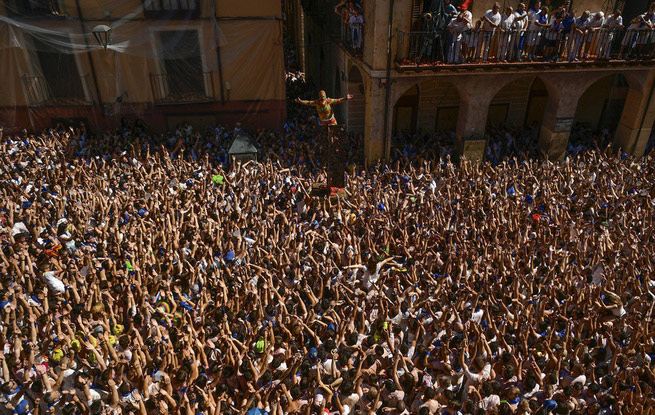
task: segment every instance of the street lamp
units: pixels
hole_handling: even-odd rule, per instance
[[[104,25],[98,25],[93,28],[93,34],[99,44],[106,50],[110,42],[110,35],[112,30],[110,26]]]

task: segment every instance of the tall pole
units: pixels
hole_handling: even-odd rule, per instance
[[[383,154],[385,161],[388,157],[389,137],[388,138],[389,111],[391,92],[391,64],[392,59],[391,55],[392,51],[393,26],[394,8],[395,0],[389,0],[389,20],[388,33],[387,56],[386,79],[386,84],[384,112],[383,135]]]
[[[86,36],[85,27],[83,20],[83,16],[79,0],[76,0],[76,5],[81,29],[81,33],[83,37],[88,51],[87,54],[94,84],[94,85],[98,99],[98,103],[100,110],[102,116],[104,117],[105,113],[103,105],[98,82],[93,61],[91,54],[90,47],[88,40]]]

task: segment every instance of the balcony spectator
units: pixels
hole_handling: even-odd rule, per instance
[[[571,45],[569,49],[568,60],[571,62],[579,60],[579,56],[584,44],[591,20],[589,11],[584,11],[580,17],[576,19],[575,26],[575,30],[573,30],[571,35],[573,38],[570,42]]]
[[[486,12],[482,19],[482,36],[480,48],[482,52],[482,62],[487,62],[492,39],[496,29],[500,24],[501,20],[501,16],[499,12],[501,6],[497,3],[494,3],[492,9]]]
[[[450,19],[456,16],[458,12],[457,11],[456,7],[452,4],[451,0],[443,0],[443,12],[447,20],[445,21],[450,22]]]
[[[647,12],[632,19],[624,37],[619,55],[619,59],[627,58],[626,59],[638,56],[643,49],[644,43],[642,37],[646,30],[652,28],[653,24],[652,21],[653,15],[648,15]]]
[[[460,56],[463,33],[468,30],[468,25],[463,16],[463,12],[456,16],[457,17],[452,18],[448,26],[448,29],[450,33],[450,41],[447,58],[447,62],[458,64],[461,62]]]
[[[437,38],[438,34],[437,21],[433,18],[433,14],[428,12],[423,15],[422,29],[424,33],[422,36],[422,44],[421,49],[416,59],[418,64],[425,56],[429,59],[433,59],[434,48],[434,44]]]
[[[603,30],[601,30],[599,36],[597,56],[601,58],[609,60],[612,49],[612,45],[616,35],[616,31],[623,29],[623,19],[619,9],[615,9],[612,15],[607,18],[602,26]]]
[[[474,28],[469,31],[465,33],[464,39],[463,41],[466,45],[467,55],[463,58],[468,62],[472,62],[477,59],[477,52],[481,35],[482,20],[477,20]]]
[[[352,48],[355,54],[361,54],[362,42],[362,29],[364,25],[364,19],[362,15],[359,7],[355,7],[352,14],[349,18],[349,22],[352,38]]]
[[[605,19],[603,11],[600,11],[591,18],[585,38],[583,59],[586,60],[589,56],[589,51],[591,50],[595,37],[597,43],[599,40],[597,35],[604,24]]]
[[[470,36],[472,25],[473,16],[471,12],[467,3],[466,2],[459,7],[461,14],[462,18],[466,23],[466,30],[463,35],[461,43],[462,49],[461,53],[462,59],[460,60],[465,61],[468,54],[468,39]]]
[[[573,42],[573,36],[572,34],[575,29],[575,25],[576,19],[575,15],[576,13],[575,9],[571,9],[563,20],[562,23],[562,36],[560,42],[560,50],[558,54],[560,56],[568,56],[569,50],[571,50]]]
[[[528,15],[526,11],[526,5],[523,3],[519,3],[517,10],[514,12],[513,29],[514,34],[510,44],[510,60],[521,60],[521,51],[523,47],[525,32],[528,21],[527,19]]]
[[[350,10],[353,9],[354,11],[354,3],[351,1],[342,1],[342,2],[335,6],[334,12],[342,18],[343,25],[344,24],[348,24],[349,19],[350,15]]]
[[[557,49],[559,40],[563,35],[564,26],[563,25],[563,17],[558,17],[553,19],[545,35],[545,43],[544,60],[557,61]]]
[[[531,8],[528,12],[528,18],[529,24],[527,38],[527,52],[529,61],[535,61],[537,50],[541,43],[541,32],[548,27],[549,9],[545,6],[541,7],[541,2],[537,2],[534,8]]]
[[[643,25],[641,29],[640,44],[642,45],[638,52],[639,58],[644,59],[652,58],[653,48],[655,41],[654,31],[655,29],[655,13],[649,9],[649,10],[646,14],[646,24]]]
[[[512,7],[507,7],[501,18],[501,21],[499,27],[497,62],[506,62],[510,58],[511,50],[509,47],[512,41],[514,34],[513,32],[515,15]]]

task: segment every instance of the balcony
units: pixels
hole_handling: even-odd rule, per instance
[[[349,52],[356,57],[361,57],[363,53],[364,41],[364,27],[360,25],[356,27],[354,27],[349,24],[341,23],[340,37],[341,45]]]
[[[652,61],[655,50],[650,40],[652,35],[650,31],[632,30],[601,30],[567,35],[559,32],[543,29],[534,31],[514,32],[503,32],[467,31],[458,35],[445,30],[430,32],[404,32],[397,29],[396,68],[401,71],[412,70],[457,70],[464,69],[519,68],[523,66],[569,66],[576,67],[592,65],[605,65],[630,62],[641,63]]]
[[[32,107],[59,106],[81,105],[86,106],[93,105],[95,101],[93,91],[90,87],[88,75],[72,78],[68,77],[49,80],[43,77],[37,76],[29,76],[25,75],[21,78],[25,91],[28,105]]]
[[[66,14],[60,4],[61,0],[6,0],[5,5],[6,11],[8,16],[14,18],[28,18],[51,19],[57,20],[66,18]]]
[[[144,15],[147,18],[162,19],[186,19],[199,18],[201,14],[200,3],[201,0],[142,0]]]
[[[156,104],[166,105],[196,103],[207,103],[216,101],[216,97],[214,85],[214,72],[205,72],[196,76],[187,74],[150,74],[150,79],[153,96]]]

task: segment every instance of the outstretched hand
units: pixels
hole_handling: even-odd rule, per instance
[[[346,100],[347,99],[349,100],[353,98],[353,95],[351,94],[347,94],[346,96]]]

